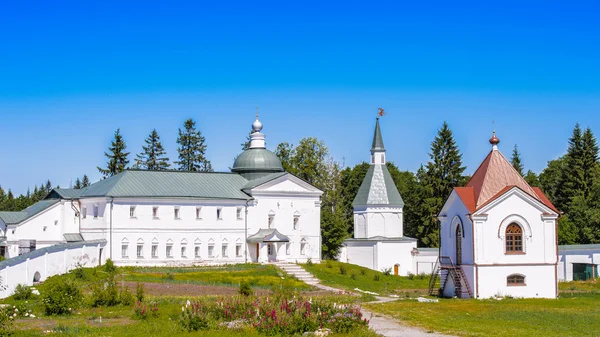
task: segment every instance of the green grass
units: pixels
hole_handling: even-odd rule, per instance
[[[168,268],[163,267],[147,268],[120,268],[119,271],[123,273],[125,281],[144,282],[173,283],[200,284],[205,285],[230,285],[237,286],[243,281],[247,281],[254,287],[268,288],[281,285],[283,283],[287,287],[300,290],[307,290],[311,288],[306,283],[302,282],[291,276],[285,274],[275,267],[271,265],[246,264],[231,265],[208,267]],[[285,276],[283,281],[281,276]]]
[[[428,331],[433,331],[462,336],[504,336],[508,337],[531,336],[598,336],[600,332],[600,293],[586,293],[582,296],[568,295],[558,299],[535,299],[471,300],[447,299],[440,299],[439,303],[420,303],[415,300],[400,300],[395,302],[380,304],[369,304],[365,306],[369,309],[389,315],[398,319],[403,323],[423,328]]]
[[[355,265],[333,261],[324,261],[319,264],[305,264],[302,266],[320,280],[322,284],[351,291],[357,288],[366,291],[374,292],[382,295],[391,294],[395,294],[404,297],[410,297],[419,296],[425,294],[429,283],[429,275],[417,275],[412,280],[406,277],[391,275],[384,275],[384,273]],[[345,274],[342,274],[342,268],[345,268]]]

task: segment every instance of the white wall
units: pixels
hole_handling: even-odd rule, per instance
[[[574,246],[559,246],[558,280],[563,281],[573,281],[573,263],[588,264],[594,264],[596,269],[600,267],[600,245],[576,245]]]
[[[389,238],[398,238],[403,236],[403,208],[387,207],[358,206],[354,208],[354,219],[355,231],[354,238],[369,238],[377,236],[381,236]]]
[[[497,296],[509,296],[523,298],[557,298],[556,289],[557,285],[555,281],[556,274],[555,271],[555,266],[542,265],[540,266],[500,266],[478,267],[479,291],[479,298],[487,298]],[[512,274],[520,274],[525,276],[525,286],[507,286],[507,277]]]

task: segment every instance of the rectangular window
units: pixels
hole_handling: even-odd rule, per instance
[[[186,246],[182,246],[181,249],[181,256],[182,258],[186,258],[187,256],[187,251]]]
[[[194,248],[194,254],[195,258],[200,258],[201,256],[200,251],[201,253],[200,249],[200,245],[196,245]]]
[[[286,255],[291,255],[291,247],[290,243],[287,243],[286,246]]]
[[[217,220],[222,220],[222,208],[217,208]]]
[[[208,246],[208,256],[209,258],[213,258],[214,256],[214,245],[212,244]]]
[[[293,230],[298,230],[299,228],[299,216],[294,216],[293,223]]]
[[[202,207],[198,206],[197,208],[196,206],[196,218],[197,220],[201,220],[202,218]]]
[[[128,256],[128,245],[126,244],[122,244],[122,258],[127,258]]]
[[[173,257],[172,255],[172,251],[173,245],[171,244],[167,244],[166,247],[166,256],[167,258],[171,258]]]
[[[222,257],[228,257],[228,246],[227,244],[223,244],[222,247]]]
[[[130,206],[130,218],[136,218],[136,212],[135,214],[136,208],[135,206]]]
[[[152,211],[153,219],[157,219],[159,218],[159,214],[158,212],[159,208],[158,206],[154,206],[152,209]]]
[[[268,227],[269,229],[274,228],[274,220],[275,216],[273,215],[269,215],[268,220]]]
[[[242,220],[243,219],[242,214],[242,207],[238,207],[236,213],[236,217],[238,220]]]
[[[302,255],[306,255],[306,243],[301,243],[300,254]]]
[[[93,208],[93,215],[94,219],[97,219],[98,217],[98,205],[94,205]]]
[[[267,251],[268,255],[273,255],[273,248],[272,246],[274,245],[270,244],[267,244]]]
[[[82,218],[85,219],[86,219],[87,215],[87,207],[83,207],[82,210]]]
[[[138,244],[137,247],[137,258],[143,258],[143,244]]]
[[[175,207],[174,210],[174,218],[175,220],[179,220],[180,218],[180,209],[179,207]]]
[[[242,245],[240,244],[236,244],[236,257],[241,257],[242,255]]]
[[[152,244],[152,248],[151,252],[152,258],[158,258],[158,244]]]

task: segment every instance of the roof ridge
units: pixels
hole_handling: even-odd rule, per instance
[[[222,174],[235,175],[239,175],[240,174],[234,172],[218,171],[220,172],[212,171],[191,171],[185,170],[185,171],[173,169],[165,170],[156,170],[134,169],[128,169],[120,173],[131,172],[142,172],[163,173],[182,173],[203,174]]]

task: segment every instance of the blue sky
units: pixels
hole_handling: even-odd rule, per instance
[[[324,140],[336,160],[352,166],[368,158],[376,111],[381,106],[389,113],[381,120],[388,157],[402,169],[413,171],[428,160],[429,145],[444,120],[450,123],[470,174],[488,152],[493,119],[501,142],[500,148],[508,158],[514,144],[518,144],[526,167],[539,173],[550,160],[565,153],[568,138],[576,121],[600,134],[600,2],[531,1],[467,2],[297,2],[105,1],[92,4],[79,1],[3,1],[0,8],[0,185],[19,194],[47,179],[64,187],[86,172],[95,181],[100,178],[96,166],[105,164],[104,154],[116,128],[121,128],[133,157],[152,128],[157,128],[171,159],[176,159],[176,131],[189,116],[195,119],[207,140],[208,156],[216,170],[228,170],[254,118],[254,107],[259,106],[268,145],[272,150],[282,140],[296,144],[301,138],[311,136]]]

